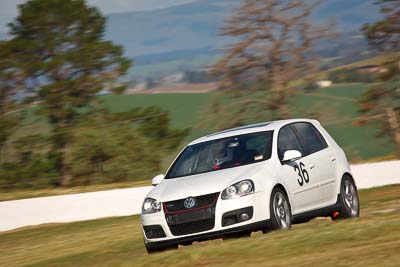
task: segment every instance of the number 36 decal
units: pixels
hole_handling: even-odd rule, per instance
[[[303,186],[305,181],[307,184],[309,181],[309,177],[308,173],[305,168],[305,165],[301,162],[300,161],[299,165],[295,165],[294,168],[295,171],[297,171],[300,178],[297,179],[298,182],[300,186]]]

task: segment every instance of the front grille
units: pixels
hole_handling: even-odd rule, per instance
[[[148,239],[161,238],[166,237],[165,233],[160,225],[151,225],[149,226],[145,226],[143,227],[145,234]]]
[[[173,225],[169,226],[171,233],[175,236],[185,235],[195,233],[206,231],[213,229],[215,224],[215,216],[214,218],[203,220],[186,223],[175,225]]]
[[[167,213],[165,216],[168,225],[173,225],[182,224],[190,222],[203,220],[208,219],[215,217],[215,208],[203,208],[205,209],[200,209],[192,211],[169,214]]]
[[[213,193],[205,195],[193,197],[195,205],[189,209],[184,207],[184,203],[185,199],[181,199],[163,203],[166,221],[173,236],[178,236],[202,232],[213,229],[215,225],[215,208],[219,193]]]
[[[206,207],[210,206],[215,203],[219,195],[218,191],[217,193],[213,193],[205,195],[194,197],[196,201],[196,205],[191,208],[193,209],[202,207]],[[174,212],[178,211],[187,210],[189,210],[184,207],[184,202],[186,198],[185,199],[181,199],[167,202],[164,203],[164,209],[168,212]]]

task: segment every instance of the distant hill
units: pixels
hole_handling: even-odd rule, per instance
[[[132,57],[136,56],[166,53],[173,51],[187,50],[196,50],[208,48],[216,48],[226,44],[227,39],[222,37],[217,37],[218,30],[222,24],[223,20],[229,15],[232,8],[240,3],[240,0],[201,0],[191,3],[158,10],[126,13],[113,14],[108,17],[108,24],[106,34],[107,38],[123,45],[128,56]]]
[[[135,65],[139,65],[141,66],[146,65],[157,64],[161,62],[178,60],[197,57],[200,56],[204,57],[211,56],[216,56],[221,54],[219,50],[215,48],[209,47],[205,47],[203,48],[195,49],[179,50],[175,50],[167,52],[161,53],[157,53],[146,55],[138,56],[134,57],[135,61]]]
[[[111,40],[123,46],[127,56],[134,59],[135,67],[129,71],[128,79],[160,76],[183,70],[193,70],[212,63],[221,55],[220,49],[233,40],[229,38],[217,35],[225,19],[232,15],[232,10],[240,5],[244,0],[198,0],[194,2],[156,10],[120,13],[108,15],[106,31],[106,38]],[[366,44],[361,38],[356,37],[360,34],[359,29],[364,23],[374,21],[380,18],[379,7],[373,4],[374,0],[326,0],[318,8],[314,14],[314,20],[319,22],[335,20],[338,27],[344,34],[334,42],[323,42],[319,45],[318,52],[325,57],[337,57],[351,59],[347,56],[359,54],[365,50]],[[7,38],[7,34],[0,32],[0,40]]]
[[[107,37],[124,46],[126,50],[127,55],[131,57],[164,53],[183,50],[196,50],[208,48],[219,48],[228,42],[227,38],[218,36],[218,30],[223,25],[223,21],[230,15],[232,10],[243,2],[240,0],[199,0],[192,3],[180,5],[158,10],[112,14],[108,16],[108,23],[106,33]],[[317,21],[321,21],[328,20],[335,17],[338,24],[338,28],[345,32],[351,32],[358,31],[360,27],[363,23],[376,20],[380,16],[378,6],[373,4],[374,0],[330,0],[324,2],[316,11],[314,16]]]

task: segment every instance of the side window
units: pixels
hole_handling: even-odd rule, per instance
[[[245,146],[246,151],[255,153],[255,155],[262,155],[261,159],[262,158],[263,158],[267,159],[271,157],[272,149],[271,150],[272,144],[272,142],[273,132],[269,132],[266,134],[260,135],[247,139]]]
[[[293,125],[299,137],[301,144],[304,149],[304,156],[314,153],[323,149],[327,147],[327,143],[319,132],[312,124],[304,122],[300,122],[302,123],[296,123]]]
[[[290,125],[287,125],[280,129],[278,137],[278,155],[281,161],[283,159],[283,155],[285,151],[290,150],[297,150],[303,153],[302,150],[301,146],[299,143],[297,138]]]

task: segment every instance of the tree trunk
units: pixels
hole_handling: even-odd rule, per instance
[[[70,173],[69,174],[69,169],[67,163],[65,147],[61,150],[61,170],[61,184],[62,186],[66,186],[70,185],[72,177]]]
[[[70,174],[69,169],[67,162],[67,155],[66,150],[69,140],[69,130],[66,124],[58,122],[54,124],[53,133],[53,152],[56,156],[57,162],[57,169],[61,177],[60,182],[61,186],[69,186],[72,178]]]
[[[281,73],[277,70],[273,70],[271,73],[272,79],[271,87],[266,90],[272,90],[272,97],[273,105],[277,106],[277,111],[276,118],[273,119],[287,119],[290,117],[290,113],[286,102],[287,89],[287,85],[281,81],[284,81],[283,77],[280,77]]]
[[[385,109],[388,120],[389,126],[391,131],[396,145],[397,152],[400,156],[400,124],[397,118],[397,116],[395,110],[392,108],[387,108]]]

